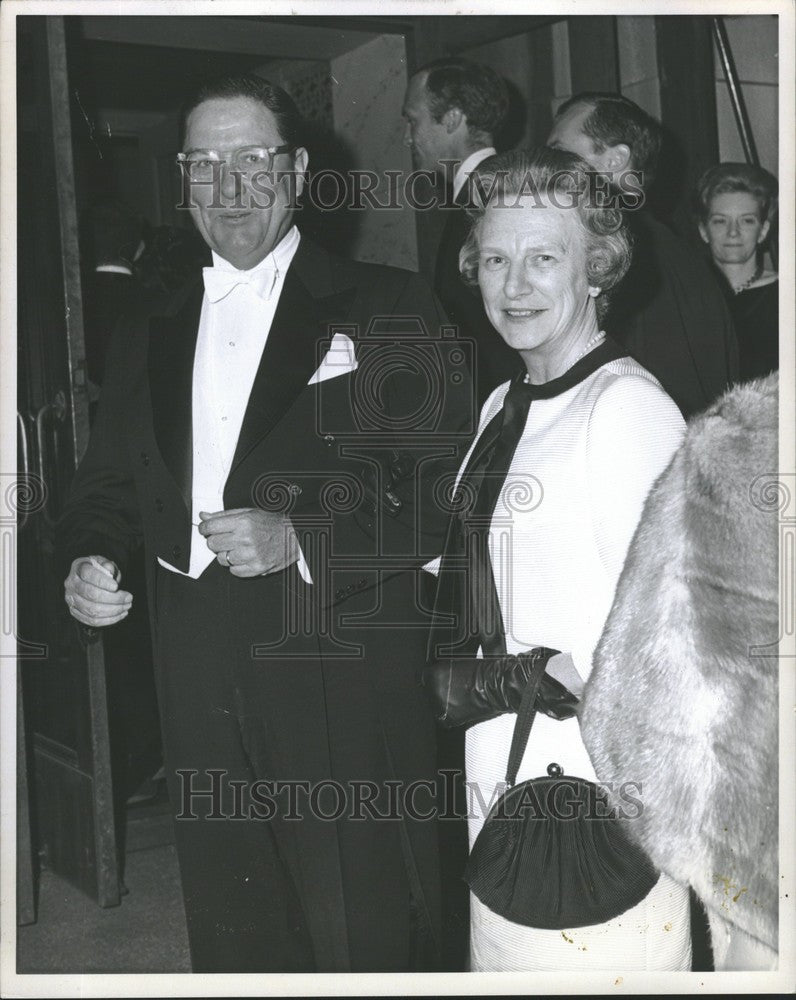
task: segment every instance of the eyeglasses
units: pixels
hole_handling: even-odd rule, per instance
[[[187,170],[191,178],[198,180],[212,179],[215,171],[220,170],[220,163],[229,162],[231,170],[244,174],[272,171],[274,157],[278,154],[292,152],[294,148],[288,144],[270,147],[252,146],[241,147],[224,155],[218,150],[193,150],[177,153],[176,163]]]

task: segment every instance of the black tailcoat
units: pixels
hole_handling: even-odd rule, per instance
[[[634,358],[656,377],[687,419],[706,408],[738,379],[738,347],[731,316],[716,279],[707,263],[665,225],[645,211],[627,211],[626,219],[633,241],[633,255],[629,271],[620,284],[610,292],[610,306],[604,325],[606,332],[621,343]]]
[[[306,586],[294,565],[284,572],[241,580],[213,565],[205,572],[218,574],[219,616],[238,644],[230,651],[244,743],[256,778],[309,781],[393,778],[404,783],[433,777],[435,744],[432,720],[418,677],[424,658],[428,608],[422,564],[440,550],[446,516],[439,477],[455,472],[474,429],[464,353],[438,333],[443,319],[425,283],[407,272],[337,259],[303,239],[290,266],[252,389],[224,494],[224,509],[259,506],[287,511],[296,527],[314,584]],[[189,567],[190,538],[192,368],[204,289],[198,280],[169,300],[156,316],[142,314],[122,324],[112,345],[97,422],[62,519],[61,548],[65,570],[77,556],[103,555],[124,569],[132,549],[143,539],[155,651],[169,648],[171,621],[157,594],[158,557],[184,571]],[[307,817],[300,823],[275,823],[278,846],[293,879],[305,913],[319,971],[341,971],[351,967],[344,900],[357,876],[341,847],[341,824]],[[438,935],[439,898],[435,823],[410,818],[400,824],[401,849],[416,905]],[[308,386],[335,329],[346,333],[357,345],[358,370]],[[340,744],[361,730],[379,733],[378,762],[356,749],[338,752]],[[373,851],[391,842],[376,828]],[[378,884],[355,889],[379,896]],[[161,687],[169,664],[159,661]],[[190,726],[192,719],[176,719],[167,724]]]

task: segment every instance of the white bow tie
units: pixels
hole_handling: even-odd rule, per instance
[[[233,288],[241,284],[248,284],[255,293],[263,299],[268,300],[275,284],[277,273],[275,269],[265,267],[249,272],[245,271],[229,270],[213,267],[203,267],[203,276],[205,291],[210,302],[218,302],[231,292]]]

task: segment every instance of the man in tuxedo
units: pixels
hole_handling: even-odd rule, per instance
[[[193,220],[212,253],[212,266],[158,307],[129,316],[112,344],[97,422],[63,515],[61,533],[66,602],[73,617],[89,629],[108,628],[127,615],[135,596],[125,590],[125,568],[136,544],[144,544],[167,775],[194,971],[403,971],[435,967],[440,932],[437,837],[434,814],[434,725],[419,681],[428,619],[420,568],[441,542],[445,518],[439,476],[457,467],[472,424],[466,413],[464,352],[439,337],[442,317],[425,283],[405,271],[336,259],[301,237],[293,219],[308,160],[296,107],[285,92],[256,76],[237,76],[203,86],[185,106],[180,161]]]
[[[644,207],[643,197],[638,208],[625,213],[634,240],[633,261],[627,275],[611,295],[605,330],[658,379],[686,419],[706,408],[738,378],[738,348],[732,321],[723,296],[708,264]],[[662,136],[660,124],[633,102],[620,94],[580,93],[560,105],[547,144],[580,155],[597,171],[613,175],[615,191],[626,172],[634,171],[633,188],[648,192],[654,182]]]
[[[460,335],[473,341],[473,377],[479,409],[492,390],[516,372],[517,356],[496,332],[486,317],[479,291],[464,284],[459,273],[459,252],[469,232],[470,223],[466,208],[472,196],[469,178],[480,162],[495,153],[494,138],[502,125],[508,109],[508,95],[504,83],[490,67],[462,58],[448,57],[430,63],[414,74],[408,85],[403,108],[406,121],[405,142],[411,148],[415,167],[436,172],[445,196],[440,210],[445,218],[435,263],[434,288],[451,321],[459,327]]]

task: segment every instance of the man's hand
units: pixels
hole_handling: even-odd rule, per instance
[[[238,577],[255,577],[283,570],[299,558],[299,543],[289,517],[257,508],[245,508],[212,513],[200,512],[200,532],[206,539],[209,548],[217,554],[217,562]]]
[[[117,623],[127,616],[132,605],[133,595],[118,588],[121,574],[115,563],[101,556],[89,556],[76,558],[64,583],[65,599],[71,615],[82,624],[93,627],[104,627]]]

